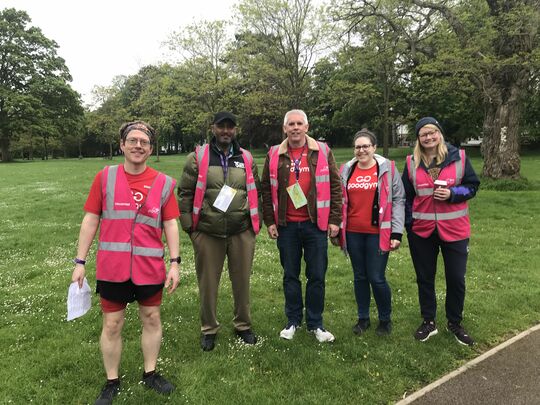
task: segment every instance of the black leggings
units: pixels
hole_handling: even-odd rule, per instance
[[[446,242],[440,239],[436,231],[427,238],[420,237],[412,232],[408,232],[409,247],[417,278],[419,300],[422,318],[429,321],[435,320],[437,305],[435,290],[435,279],[439,249],[442,253],[444,262],[446,284],[446,297],[445,308],[448,321],[454,323],[461,323],[465,294],[465,277],[468,254],[468,239],[451,242]]]

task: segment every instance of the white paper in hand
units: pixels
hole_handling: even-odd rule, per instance
[[[86,278],[84,278],[82,288],[79,288],[78,283],[74,282],[69,286],[67,302],[67,321],[69,321],[82,316],[90,309],[91,305],[91,290],[88,283]]]

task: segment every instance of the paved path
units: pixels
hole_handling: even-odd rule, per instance
[[[453,405],[498,404],[510,405],[527,404],[540,404],[540,325],[537,325],[478,357],[451,373],[397,403],[397,405],[403,405],[407,404],[420,405],[449,404]]]

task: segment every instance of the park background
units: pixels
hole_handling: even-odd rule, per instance
[[[277,337],[286,320],[283,311],[282,272],[275,241],[270,240],[264,227],[258,237],[252,279],[252,312],[254,329],[260,340],[254,347],[241,344],[234,335],[230,284],[226,271],[222,275],[218,312],[222,326],[214,352],[202,352],[199,345],[198,293],[191,245],[187,234],[181,233],[181,284],[175,294],[165,297],[162,311],[164,338],[158,367],[179,387],[168,402],[177,403],[391,403],[420,388],[521,331],[540,322],[540,282],[537,220],[540,207],[540,153],[526,153],[522,158],[522,170],[529,180],[527,190],[507,191],[482,188],[470,204],[472,231],[467,279],[464,324],[478,344],[471,348],[462,346],[444,329],[444,272],[440,266],[437,277],[440,333],[425,343],[417,342],[412,336],[420,321],[415,277],[405,237],[402,247],[390,257],[387,274],[392,289],[394,332],[387,338],[376,337],[373,328],[360,338],[352,334],[356,313],[350,263],[336,247],[329,247],[325,325],[336,337],[334,344],[319,344],[303,327],[292,342]],[[101,317],[97,296],[92,297],[93,307],[83,318],[66,322],[66,302],[83,205],[95,173],[105,165],[122,163],[122,156],[110,161],[103,159],[62,159],[51,161],[18,162],[0,165],[0,242],[1,246],[0,269],[0,345],[4,366],[0,372],[1,403],[88,403],[93,401],[104,379],[99,344]],[[129,305],[127,313],[121,369],[123,390],[117,402],[144,403],[163,401],[159,396],[139,385],[142,366],[136,305]],[[178,179],[182,171],[185,155],[149,159],[150,165]],[[95,243],[88,258],[87,275],[91,287],[95,289]],[[408,149],[391,149],[390,153],[401,172]],[[335,149],[337,161],[342,163],[352,156],[352,148]],[[478,171],[482,163],[477,151],[469,150],[473,165]],[[261,169],[265,151],[255,150],[256,161]],[[371,318],[377,317],[373,302]]]
[[[148,160],[152,166],[178,179],[188,150],[209,138],[211,117],[218,110],[230,110],[239,117],[239,142],[254,152],[260,168],[268,145],[276,144],[282,137],[281,124],[285,110],[297,107],[304,109],[310,118],[310,133],[331,143],[341,164],[353,155],[349,146],[354,132],[365,126],[378,133],[379,151],[396,160],[400,169],[415,137],[411,129],[418,117],[432,115],[440,119],[448,141],[458,145],[474,139],[480,146],[467,150],[483,184],[470,204],[472,231],[464,325],[479,344],[472,348],[461,347],[444,331],[423,345],[411,337],[420,320],[415,279],[405,237],[403,248],[391,255],[387,274],[393,291],[395,332],[387,339],[378,339],[373,332],[359,338],[352,335],[355,313],[351,265],[337,249],[329,248],[326,325],[337,337],[333,345],[320,345],[303,330],[293,342],[280,341],[277,334],[284,324],[281,272],[276,246],[263,229],[257,241],[252,294],[254,327],[261,340],[254,348],[237,343],[230,323],[232,306],[226,272],[220,294],[219,314],[223,325],[215,352],[202,354],[199,345],[198,301],[192,251],[188,238],[182,233],[182,280],[178,291],[163,301],[164,344],[160,360],[161,370],[179,386],[170,403],[233,402],[348,403],[353,402],[392,403],[508,338],[540,322],[538,221],[540,181],[540,74],[540,0],[505,1],[341,0],[328,5],[307,0],[242,0],[236,4],[234,21],[195,21],[163,39],[172,59],[143,67],[134,75],[118,75],[109,86],[96,86],[90,103],[72,88],[69,70],[53,38],[46,38],[24,10],[0,9],[0,329],[0,348],[4,366],[0,372],[0,403],[89,403],[95,398],[104,378],[98,344],[101,322],[96,299],[91,311],[78,321],[66,322],[66,298],[83,206],[93,177],[104,165],[122,163],[118,148],[120,123],[134,119],[144,119],[158,129],[157,155]],[[132,306],[124,333],[123,390],[119,399],[131,404],[163,400],[139,386],[142,358],[139,349],[139,324]],[[437,279],[439,309],[444,308],[444,280],[440,270]],[[88,278],[94,288],[95,246],[89,257]]]

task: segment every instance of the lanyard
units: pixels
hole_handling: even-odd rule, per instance
[[[228,152],[227,157],[221,150],[219,154],[222,168],[224,176],[224,182],[226,182],[229,167],[228,162],[229,158],[232,157],[232,147],[231,147]]]
[[[288,148],[289,157],[294,164],[294,170],[297,182],[299,181],[300,171],[300,165],[302,158],[303,153],[306,149],[307,142],[306,142],[303,147],[297,159],[295,159],[290,148]]]

